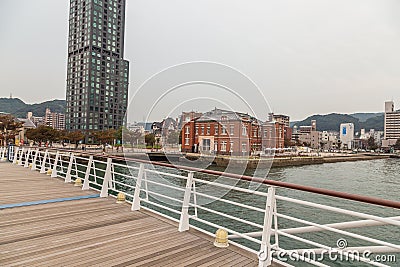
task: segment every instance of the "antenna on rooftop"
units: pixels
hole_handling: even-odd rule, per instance
[[[10,99],[12,99],[12,93],[10,93]]]

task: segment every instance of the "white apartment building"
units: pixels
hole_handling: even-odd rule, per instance
[[[341,148],[353,149],[351,148],[354,146],[352,146],[354,139],[354,124],[352,123],[342,123],[340,126],[340,134]]]
[[[384,147],[388,147],[395,144],[398,139],[400,139],[400,111],[395,111],[394,101],[388,101],[386,102],[385,103],[385,112],[384,133],[384,139],[382,142],[382,146]]]

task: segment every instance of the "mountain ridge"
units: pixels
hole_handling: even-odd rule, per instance
[[[355,131],[358,132],[362,129],[369,131],[370,129],[374,129],[378,131],[384,131],[384,113],[355,113],[351,114],[329,113],[331,114],[319,115],[321,114],[312,115],[301,121],[297,121],[291,122],[291,127],[298,126],[296,127],[311,125],[311,120],[317,120],[317,131],[334,131],[339,132],[341,123],[354,123]]]
[[[41,117],[45,115],[46,108],[49,108],[52,112],[61,113],[65,113],[66,101],[57,99],[41,102],[43,103],[28,104],[18,98],[0,98],[0,112],[7,113],[11,114],[17,117],[25,118],[28,112],[33,112],[33,116]]]

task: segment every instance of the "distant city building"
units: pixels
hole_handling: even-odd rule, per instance
[[[311,120],[311,125],[307,125],[298,127],[294,127],[292,135],[292,140],[302,144],[303,145],[316,149],[322,148],[320,147],[321,139],[321,134],[317,129],[317,124],[316,120]]]
[[[384,139],[382,142],[382,146],[387,148],[395,144],[398,139],[400,139],[400,111],[395,111],[395,106],[393,101],[387,101],[389,102],[385,102],[385,112],[384,133]]]
[[[292,128],[290,128],[290,117],[286,115],[270,113],[268,119],[268,121],[274,121],[284,125],[284,139],[289,140],[293,139],[292,138]]]
[[[71,131],[76,130],[90,131],[95,130],[102,130],[112,128],[117,129],[125,123],[125,115],[127,110],[129,62],[124,59],[124,36],[126,0],[70,0],[69,25],[68,52],[66,96],[66,129]]]
[[[339,148],[338,145],[338,134],[339,133],[335,132],[324,131],[320,133],[320,137],[321,149],[326,150],[333,150]]]
[[[18,135],[15,136],[15,143],[16,145],[20,145],[27,144],[28,141],[26,137],[25,137],[27,129],[35,129],[36,127],[36,125],[29,119],[21,118],[17,118],[17,121],[22,122],[22,127],[19,131]]]
[[[27,115],[27,119],[31,121],[35,124],[36,127],[38,127],[42,125],[46,125],[45,120],[45,119],[46,118],[42,117],[33,116],[33,113],[32,112],[28,112]]]
[[[51,110],[47,108],[45,113],[44,122],[45,120],[45,125],[54,128],[52,129],[63,130],[65,129],[65,114],[59,113],[55,113],[51,112]]]
[[[181,129],[182,129],[183,124],[184,124],[192,120],[199,118],[204,114],[200,112],[191,111],[189,112],[182,112],[182,113],[179,119],[178,128]]]
[[[353,148],[354,134],[354,124],[352,123],[342,123],[340,126],[340,134],[341,148],[344,149],[351,149]]]
[[[182,130],[182,152],[198,152],[208,154],[237,155],[249,155],[255,153],[260,153],[262,149],[262,139],[260,135],[263,127],[262,122],[254,117],[247,114],[219,109],[215,108],[214,110],[204,113],[201,117],[192,119],[184,124]],[[273,127],[270,132],[274,135]],[[283,127],[281,132],[283,137]]]

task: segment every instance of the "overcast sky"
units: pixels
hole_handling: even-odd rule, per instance
[[[136,120],[143,118],[160,95],[179,82],[196,81],[207,79],[211,82],[222,83],[235,91],[260,114],[264,112],[260,95],[232,73],[231,68],[238,70],[257,84],[274,112],[288,114],[295,120],[304,118],[312,114],[364,112],[383,112],[383,101],[393,99],[400,107],[400,0],[259,0],[248,1],[222,0],[127,0],[127,10],[125,56],[130,62],[130,98],[146,79],[168,67],[192,61],[209,61],[230,66],[227,70],[215,70],[211,67],[189,68],[185,65],[180,69],[143,87],[148,95],[148,101],[132,99],[138,103],[130,116]],[[34,103],[52,99],[65,99],[65,88],[69,0],[0,0],[0,97],[8,97],[10,93],[29,103]],[[165,99],[166,103],[177,102],[170,106],[161,103],[154,119],[161,114],[184,109],[208,109],[212,106],[229,107],[246,111],[237,100],[212,94],[220,90],[214,85],[186,85],[185,97]],[[184,100],[191,97],[199,99],[191,101]],[[214,99],[205,101],[208,96]]]

